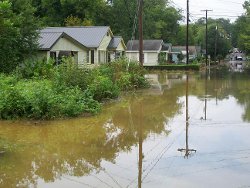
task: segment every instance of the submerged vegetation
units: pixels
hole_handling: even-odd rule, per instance
[[[30,62],[26,62],[23,66],[18,68],[12,75],[0,74],[0,118],[3,119],[24,118],[41,119],[48,119],[77,116],[83,114],[95,114],[99,112],[101,108],[101,103],[105,100],[118,98],[120,92],[138,88],[147,87],[148,84],[143,75],[145,70],[136,63],[128,63],[126,59],[121,59],[111,63],[105,64],[92,69],[80,68],[69,59],[64,59],[62,64],[58,66],[53,66],[53,62],[45,62],[39,61],[34,63]]]

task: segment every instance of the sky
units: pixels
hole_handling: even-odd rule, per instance
[[[200,10],[209,9],[214,11],[208,12],[208,17],[217,18],[221,18],[230,19],[231,22],[234,22],[237,18],[237,16],[243,15],[244,11],[243,6],[242,6],[245,1],[246,0],[189,0],[190,4],[190,18],[191,22],[195,22],[198,18],[205,17],[205,13]],[[186,15],[186,12],[187,0],[170,0],[170,4],[175,7],[183,10],[183,15]]]

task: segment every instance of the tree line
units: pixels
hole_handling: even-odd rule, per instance
[[[110,26],[115,34],[123,37],[125,42],[132,38],[138,38],[137,26],[138,0],[80,0],[0,0],[0,66],[1,72],[10,72],[26,58],[31,56],[36,50],[38,46],[37,41],[38,34],[37,31],[41,28],[48,26],[80,26],[103,25]],[[179,24],[184,19],[181,10],[177,9],[170,5],[170,1],[166,0],[144,0],[144,39],[162,39],[166,42],[176,45],[185,45],[185,25]],[[249,22],[250,6],[250,1],[248,0],[243,4],[246,12],[243,16],[239,17],[233,25],[229,20],[223,19],[209,19],[209,36],[208,52],[213,56],[225,56],[231,46],[237,46],[250,53],[250,26]],[[205,43],[204,28],[205,21],[200,19],[190,26],[190,45],[199,45],[204,47]],[[214,53],[214,47],[216,31],[218,35],[217,41],[218,49],[217,53]]]

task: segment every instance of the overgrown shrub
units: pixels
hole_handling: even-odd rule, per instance
[[[39,61],[34,63],[31,61],[26,61],[22,66],[17,69],[15,76],[0,75],[0,119],[24,118],[45,119],[76,116],[83,113],[97,113],[100,109],[100,102],[109,99],[113,99],[118,97],[121,90],[128,90],[137,88],[146,87],[148,83],[144,77],[145,70],[136,63],[130,63],[125,59],[120,59],[114,62],[105,64],[93,69],[80,68],[69,58],[63,59],[63,63],[55,67],[52,62],[46,63],[48,62]]]
[[[128,90],[132,88],[133,88],[133,86],[131,80],[131,74],[124,72],[126,73],[122,73],[121,72],[120,77],[117,81],[117,83],[118,87],[122,90]]]
[[[91,81],[92,81],[94,76],[92,72],[92,70],[84,68],[79,68],[78,65],[73,62],[72,62],[71,58],[64,58],[63,61],[63,63],[54,68],[54,75],[53,79],[56,84],[59,85],[65,85],[69,87],[76,86],[77,86],[83,91],[87,89],[87,87]]]
[[[33,78],[38,78],[36,77],[43,78],[50,78],[53,76],[54,70],[54,62],[53,60],[49,60],[48,62],[43,60],[39,60],[35,61],[30,59],[28,60],[26,60],[23,64],[18,67],[17,68],[16,72],[19,77],[22,78],[28,79]]]
[[[106,99],[113,99],[118,97],[120,92],[120,91],[117,85],[113,83],[111,79],[107,77],[103,76],[97,76],[89,86],[88,91],[92,94],[94,99],[98,101],[102,101]]]
[[[38,119],[49,119],[59,117],[70,117],[79,115],[83,113],[95,113],[99,112],[100,108],[100,104],[93,99],[91,95],[88,95],[83,92],[77,87],[65,87],[55,88],[53,82],[49,80],[22,80],[12,85],[8,85],[6,80],[2,77],[3,78],[0,82],[2,88],[0,92],[0,118],[3,119],[19,118],[22,117]],[[6,79],[9,80],[8,76]]]
[[[137,62],[128,62],[128,60],[124,58],[121,58],[111,63],[105,64],[100,67],[100,73],[105,75],[106,76],[110,77],[111,80],[119,86],[121,90],[127,90],[139,88],[143,88],[149,86],[147,81],[144,77],[145,72],[146,74],[146,70],[140,66]]]

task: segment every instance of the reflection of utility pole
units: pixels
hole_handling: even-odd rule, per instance
[[[138,188],[141,188],[142,186],[142,170],[143,154],[143,133],[142,135],[143,127],[142,129],[143,123],[143,108],[142,101],[140,101],[139,104],[140,104],[139,107],[140,108],[139,113],[139,119],[138,123],[139,121],[138,134],[138,143],[139,141],[138,146],[139,147],[138,150],[139,155],[138,164]]]
[[[208,11],[212,11],[213,10],[209,10],[205,9],[207,10],[202,10],[200,11],[205,11],[206,13],[206,67],[208,64],[208,22],[207,24],[208,20],[207,22],[208,18],[208,14],[207,16]]]
[[[205,81],[205,120],[207,120],[207,78],[208,80],[207,76],[207,72],[206,70]]]
[[[143,158],[142,145],[143,147],[142,142],[143,142],[142,137],[142,129],[141,125],[140,125],[138,133],[139,135],[138,134],[139,138],[139,155],[138,170],[138,188],[141,188],[142,186],[142,166]]]
[[[138,0],[139,2],[139,61],[141,66],[143,66],[143,0]]]
[[[184,158],[188,158],[191,153],[192,152],[196,152],[196,150],[194,149],[189,149],[188,140],[188,136],[189,120],[188,105],[189,86],[189,77],[187,74],[186,81],[186,147],[184,148],[179,148],[178,151],[183,152],[185,152]]]
[[[186,64],[189,64],[189,0],[187,0],[187,20],[186,35]]]

